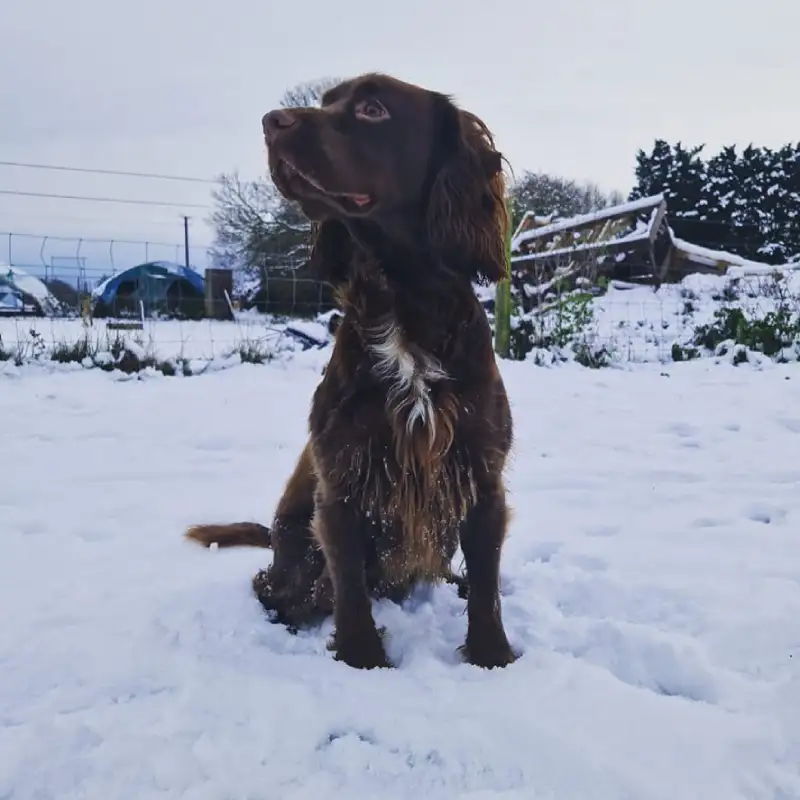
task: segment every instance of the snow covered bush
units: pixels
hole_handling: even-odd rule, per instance
[[[776,270],[759,282],[759,290],[755,290],[752,286],[742,293],[738,280],[734,279],[719,296],[721,306],[715,310],[712,321],[695,326],[693,349],[698,355],[701,350],[719,355],[725,355],[732,352],[734,363],[741,363],[748,360],[748,351],[760,353],[777,361],[785,362],[800,360],[800,290],[792,288],[788,275]]]
[[[659,289],[624,282],[581,279],[566,285],[557,282],[545,288],[535,307],[523,314],[517,291],[512,289],[511,358],[547,365],[571,360],[590,367],[645,361],[681,361],[704,357],[725,357],[740,363],[757,353],[775,361],[792,361],[800,359],[800,270],[776,269],[772,271],[748,272],[732,269],[730,275],[690,275],[679,284],[663,284]]]
[[[597,293],[603,289],[585,281],[578,281],[576,288],[569,288],[557,281],[542,297],[538,306],[526,313],[522,313],[518,295],[512,291],[513,309],[511,323],[510,358],[524,361],[532,352],[535,363],[551,363],[573,359],[586,366],[596,367],[606,365],[611,358],[604,346],[598,344],[593,301]]]

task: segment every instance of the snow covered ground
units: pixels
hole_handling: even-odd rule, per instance
[[[110,342],[117,340],[136,343],[147,352],[159,358],[185,358],[200,364],[223,361],[243,345],[257,347],[265,352],[277,352],[300,349],[299,343],[286,336],[284,332],[289,323],[261,314],[241,313],[236,322],[210,320],[190,321],[147,319],[142,330],[108,330],[106,320],[97,319],[88,327],[78,318],[0,317],[0,347],[15,356],[19,354],[24,362],[46,360],[54,347],[69,346],[85,338],[95,350],[108,350]],[[291,326],[323,341],[330,337],[326,325],[316,320],[291,320]]]
[[[733,366],[706,361],[593,371],[570,365],[548,370],[526,363],[503,363],[518,430],[508,483],[515,513],[502,564],[504,616],[511,640],[525,655],[505,671],[485,672],[457,662],[455,652],[467,629],[463,604],[450,586],[420,593],[404,608],[380,603],[375,615],[391,632],[392,671],[357,672],[333,661],[324,646],[331,626],[295,637],[264,620],[250,591],[249,579],[270,557],[265,550],[206,552],[181,540],[182,529],[191,522],[269,517],[304,439],[305,415],[326,353],[314,350],[263,366],[245,365],[189,378],[121,380],[98,370],[10,370],[0,376],[0,525],[4,546],[0,562],[0,796],[6,800],[280,799],[659,800],[788,800],[800,798],[800,381],[796,365]]]

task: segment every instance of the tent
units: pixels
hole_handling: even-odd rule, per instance
[[[0,314],[7,315],[25,315],[48,316],[56,314],[59,310],[59,303],[40,279],[15,266],[0,265]]]
[[[164,261],[153,261],[131,267],[101,282],[92,292],[95,316],[139,315],[143,305],[145,315],[156,313],[179,316],[198,317],[203,315],[205,288],[205,278],[196,271],[176,263]]]

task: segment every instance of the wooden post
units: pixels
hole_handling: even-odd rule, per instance
[[[512,231],[509,225],[506,253],[508,276],[505,280],[498,281],[496,285],[495,308],[495,353],[502,358],[508,357],[510,350],[510,329],[511,303],[510,284]]]
[[[225,294],[231,295],[233,290],[232,270],[224,269],[206,268],[205,273],[205,310],[206,316],[213,319],[232,320],[232,313]]]

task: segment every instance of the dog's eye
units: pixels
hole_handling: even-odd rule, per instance
[[[373,99],[359,101],[355,107],[355,114],[357,118],[373,122],[388,119],[390,115],[384,105],[377,100]]]

